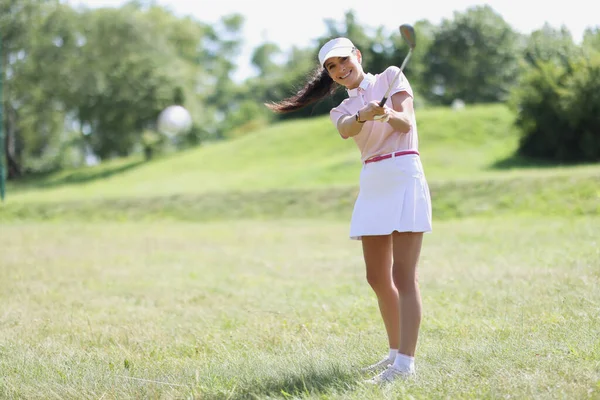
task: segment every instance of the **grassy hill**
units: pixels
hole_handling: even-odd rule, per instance
[[[0,210],[0,219],[73,217],[100,218],[163,218],[208,219],[230,217],[320,216],[347,217],[356,194],[360,167],[359,153],[353,141],[341,139],[326,116],[308,120],[279,123],[238,139],[208,145],[146,163],[134,158],[105,163],[96,167],[69,170],[9,186],[7,203]],[[558,167],[532,166],[512,157],[518,142],[511,112],[501,104],[470,107],[461,111],[439,108],[418,110],[418,125],[422,157],[438,217],[454,217],[472,213],[495,213],[504,211],[539,212],[598,213],[600,166]]]

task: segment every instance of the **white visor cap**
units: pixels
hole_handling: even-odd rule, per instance
[[[352,53],[352,51],[355,47],[353,43],[347,38],[339,37],[341,38],[336,38],[329,41],[323,45],[318,54],[320,65],[323,66],[326,60],[332,57],[349,57]]]

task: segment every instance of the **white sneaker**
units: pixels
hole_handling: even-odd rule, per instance
[[[386,357],[376,363],[362,369],[360,370],[364,373],[372,373],[379,372],[386,369],[387,368],[393,364],[394,360],[390,360],[386,355]]]
[[[395,368],[393,365],[389,365],[386,370],[385,370],[371,379],[365,381],[365,383],[379,385],[392,382],[399,379],[407,379],[413,377],[415,373],[414,371],[406,371]]]

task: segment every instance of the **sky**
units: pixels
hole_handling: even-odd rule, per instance
[[[245,20],[243,32],[244,46],[238,60],[239,68],[235,76],[236,80],[242,80],[254,73],[250,65],[250,56],[255,47],[267,41],[275,42],[284,52],[293,46],[306,47],[314,44],[313,40],[325,33],[325,19],[343,21],[345,13],[350,10],[354,11],[358,23],[366,27],[376,28],[382,26],[390,32],[395,31],[401,23],[413,23],[424,18],[435,24],[439,23],[445,18],[452,18],[455,11],[462,12],[471,6],[487,4],[497,12],[516,30],[522,33],[529,33],[542,27],[545,21],[557,29],[564,25],[570,30],[576,42],[580,41],[586,28],[591,27],[600,27],[597,13],[591,9],[593,1],[573,0],[566,2],[556,2],[536,0],[418,0],[414,2],[382,0],[335,0],[194,0],[156,0],[156,2],[170,9],[179,16],[192,15],[195,19],[207,23],[214,24],[223,16],[234,13],[242,14]],[[80,4],[92,7],[118,7],[126,2],[123,0],[67,0],[73,4]]]

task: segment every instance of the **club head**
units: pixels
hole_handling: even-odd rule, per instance
[[[409,24],[404,24],[399,27],[399,29],[401,34],[403,38],[410,48],[410,49],[414,49],[416,46],[416,35],[413,26]]]

